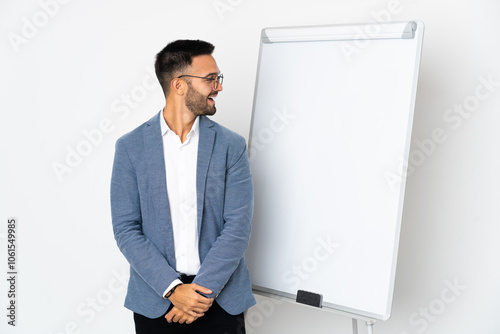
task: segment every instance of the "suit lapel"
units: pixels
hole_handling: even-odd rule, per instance
[[[151,210],[154,212],[159,223],[157,227],[159,233],[163,234],[166,241],[164,250],[167,254],[174,254],[174,243],[169,204],[166,185],[166,178],[163,141],[161,133],[160,118],[163,116],[161,111],[149,121],[147,126],[144,131],[144,139],[145,161],[147,166],[148,182],[149,191],[148,192],[148,202],[152,204]],[[169,257],[169,261],[175,269],[175,256]],[[174,263],[171,262],[173,259]]]
[[[200,116],[199,127],[199,142],[198,146],[197,169],[196,183],[197,199],[197,217],[198,235],[200,235],[203,210],[205,190],[208,170],[213,150],[215,138],[215,131],[211,128],[213,125],[212,121],[205,116]]]

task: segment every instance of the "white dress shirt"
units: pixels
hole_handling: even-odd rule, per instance
[[[180,137],[168,127],[164,117],[160,117],[165,162],[167,191],[174,238],[174,245],[176,261],[176,271],[183,274],[192,275],[196,275],[200,267],[198,247],[197,212],[196,173],[199,136],[199,118],[197,117],[187,137],[186,141],[182,143]],[[172,288],[182,282],[175,280],[167,289],[164,295]]]

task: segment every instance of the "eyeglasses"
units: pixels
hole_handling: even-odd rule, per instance
[[[224,76],[223,78],[223,74],[219,74],[218,76],[214,77],[204,77],[189,75],[182,75],[176,78],[188,77],[199,78],[209,81],[213,81],[213,89],[215,90],[219,87],[219,83],[222,87]]]

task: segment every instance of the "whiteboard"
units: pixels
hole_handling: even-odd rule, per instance
[[[423,24],[419,22],[399,22],[397,23],[281,28],[267,28],[262,32],[249,147],[255,190],[255,209],[252,235],[247,256],[254,292],[294,299],[299,289],[323,295],[323,307],[371,319],[386,320],[390,317],[405,188],[406,168],[408,159],[417,82],[423,36]]]

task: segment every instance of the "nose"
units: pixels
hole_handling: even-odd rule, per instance
[[[223,87],[221,83],[219,82],[217,82],[217,89],[216,87],[215,91],[220,92],[223,90]]]

